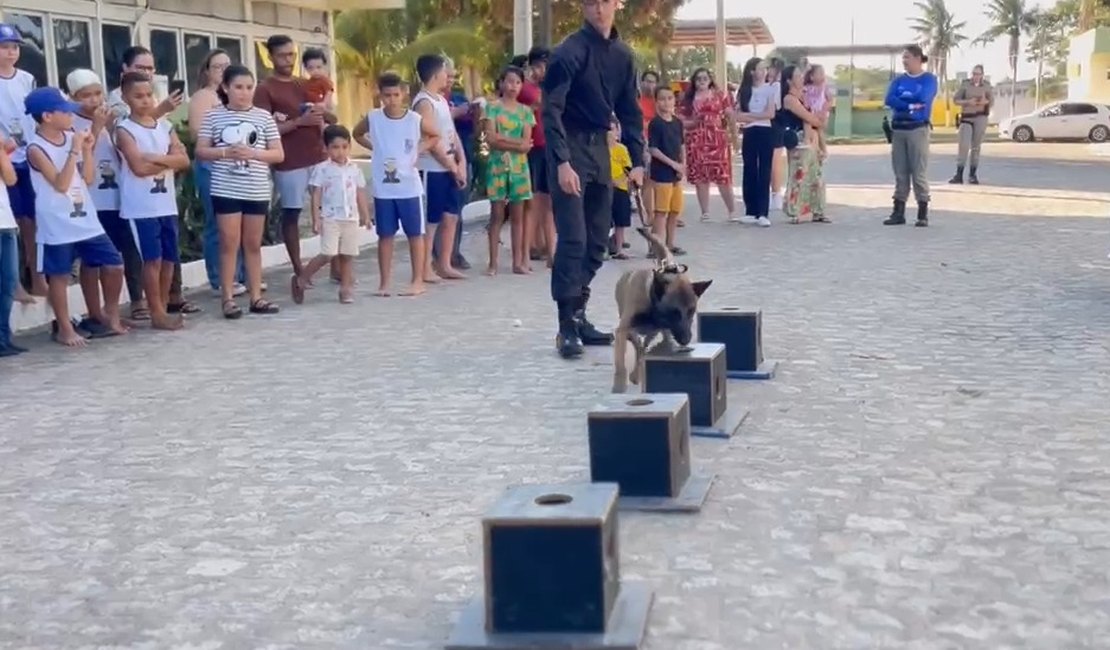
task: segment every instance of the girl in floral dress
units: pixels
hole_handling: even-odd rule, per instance
[[[733,97],[717,88],[709,71],[700,67],[693,75],[683,100],[682,115],[686,133],[687,163],[687,181],[695,186],[703,222],[709,219],[709,192],[711,184],[717,186],[724,201],[730,219],[735,216],[736,209],[732,178],[732,156],[731,135],[734,131]]]
[[[487,275],[495,275],[498,271],[498,257],[500,245],[500,234],[507,212],[510,223],[513,273],[526,274],[531,272],[528,253],[524,245],[524,204],[532,198],[531,176],[527,156],[532,144],[531,133],[535,120],[532,109],[517,101],[524,79],[523,69],[510,66],[498,78],[499,99],[490,103],[485,110],[487,143],[490,149],[487,183],[487,194],[491,204],[491,218],[488,230],[489,260]]]

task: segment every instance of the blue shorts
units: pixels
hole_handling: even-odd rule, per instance
[[[444,214],[451,214],[457,217],[461,214],[462,202],[462,192],[458,186],[455,177],[449,172],[430,171],[421,173],[425,186],[427,222],[431,224],[439,224]]]
[[[96,268],[115,266],[122,267],[123,263],[122,257],[107,235],[103,234],[85,240],[64,244],[51,245],[39,244],[38,271],[47,276],[69,276],[72,272],[74,261],[80,259],[83,267]]]
[[[7,188],[12,214],[18,219],[33,219],[35,215],[35,194],[30,175],[30,169],[27,163],[14,166],[18,182],[14,185]]]
[[[177,215],[152,218],[147,218],[130,220],[131,231],[135,239],[137,248],[143,261],[179,262],[178,231],[178,222]]]
[[[376,232],[380,238],[394,237],[400,228],[408,238],[424,234],[424,227],[421,200],[419,197],[388,199],[374,198]]]

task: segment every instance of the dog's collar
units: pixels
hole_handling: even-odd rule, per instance
[[[680,275],[686,273],[688,269],[687,265],[679,264],[671,260],[661,260],[656,263],[655,273],[661,275]]]

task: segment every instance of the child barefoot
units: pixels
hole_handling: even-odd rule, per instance
[[[365,190],[365,180],[361,170],[349,158],[351,135],[343,125],[328,125],[324,131],[324,139],[330,159],[315,166],[309,183],[314,232],[320,235],[320,252],[305,268],[301,276],[293,278],[293,299],[299,305],[303,300],[305,287],[310,284],[314,274],[337,257],[340,277],[339,301],[343,304],[353,303],[354,260],[359,254],[360,225],[369,226],[369,213]]]
[[[372,151],[371,168],[375,213],[374,221],[379,238],[378,255],[381,284],[375,295],[389,297],[395,234],[402,228],[408,240],[412,270],[412,283],[404,295],[416,296],[426,292],[424,281],[426,255],[421,199],[423,190],[416,164],[419,154],[438,144],[439,138],[432,120],[406,108],[404,104],[404,91],[402,79],[394,73],[385,73],[378,79],[379,97],[382,107],[371,112],[358,123],[354,133],[355,140]]]
[[[173,173],[189,167],[191,161],[168,120],[156,118],[158,107],[151,79],[144,73],[128,72],[121,78],[121,95],[130,109],[130,115],[118,123],[115,132],[116,145],[121,155],[120,194],[121,217],[130,222],[143,261],[142,280],[150,311],[152,329],[179,330],[184,324],[181,316],[168,314],[168,305],[175,264],[179,261],[178,238],[178,211]]]
[[[95,175],[94,141],[88,131],[72,132],[73,115],[79,107],[65,98],[57,88],[43,87],[33,91],[24,99],[26,111],[37,125],[36,132],[28,143],[27,152],[31,178],[35,192],[36,238],[42,250],[41,266],[48,283],[48,299],[55,316],[54,341],[69,347],[85,346],[85,338],[76,331],[70,319],[67,294],[73,262],[79,258],[83,266],[100,269],[100,278],[104,299],[104,310],[108,328],[118,333],[127,332],[120,320],[119,307],[123,281],[123,260],[96,217],[88,187]],[[78,160],[82,168],[78,174]]]
[[[631,203],[628,173],[631,169],[632,164],[627,147],[620,142],[620,128],[619,123],[613,118],[608,135],[613,186],[612,209],[613,234],[610,241],[610,256],[614,259],[626,260],[630,258],[623,250],[625,229],[631,226]]]
[[[520,68],[508,67],[500,76],[497,83],[500,99],[490,104],[486,110],[486,135],[490,150],[487,191],[491,204],[491,218],[489,230],[489,264],[486,275],[495,275],[498,270],[498,256],[500,245],[500,233],[507,211],[510,224],[513,273],[530,274],[529,253],[524,246],[524,203],[532,198],[531,180],[527,154],[531,147],[531,131],[534,125],[534,115],[531,109],[517,101],[524,79],[524,73]]]

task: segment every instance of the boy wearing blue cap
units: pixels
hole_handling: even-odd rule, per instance
[[[70,321],[67,297],[70,273],[75,260],[80,259],[84,267],[100,269],[101,288],[105,303],[103,310],[107,328],[113,333],[121,334],[127,331],[120,321],[120,298],[123,282],[123,260],[98,220],[88,187],[95,175],[94,140],[88,131],[73,132],[73,116],[80,106],[67,100],[57,88],[37,88],[24,99],[26,111],[36,123],[36,131],[27,143],[27,157],[34,191],[37,226],[36,240],[40,250],[39,268],[47,278],[49,303],[55,314],[55,341],[70,348],[87,344]]]
[[[31,74],[16,67],[21,53],[22,36],[13,25],[0,23],[0,133],[5,141],[5,146],[17,175],[16,184],[7,188],[10,206],[18,224],[24,248],[25,261],[32,283],[32,294],[46,295],[46,282],[37,269],[34,212],[34,196],[26,159],[26,144],[34,129],[33,123],[25,113],[23,100],[35,87],[35,79]],[[27,303],[31,298],[19,283],[16,299]]]

